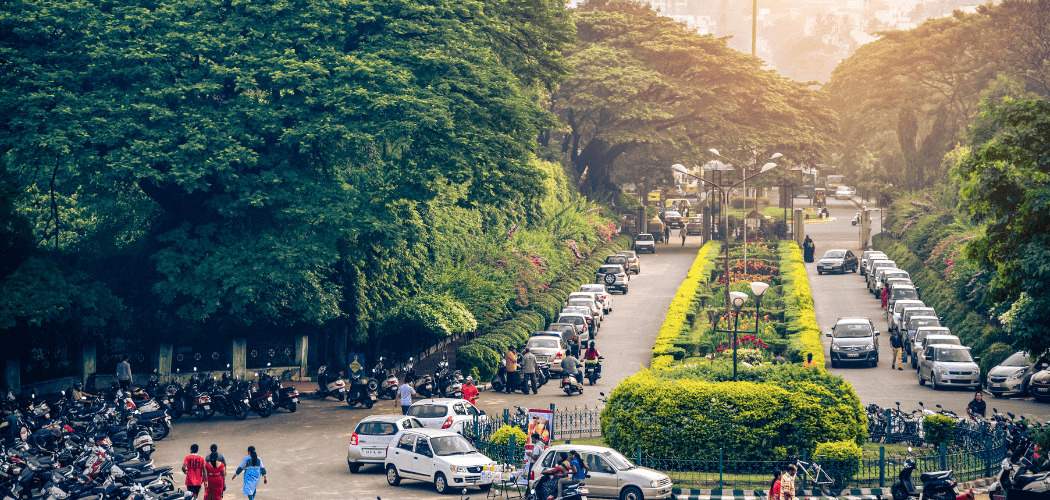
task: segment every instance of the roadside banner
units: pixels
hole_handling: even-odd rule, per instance
[[[553,412],[549,409],[529,409],[528,412],[529,421],[527,431],[527,441],[531,442],[533,434],[538,434],[545,444],[549,444],[553,433]]]

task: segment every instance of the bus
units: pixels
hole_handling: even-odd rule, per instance
[[[844,176],[836,174],[828,174],[825,181],[825,186],[828,191],[833,191],[839,186],[844,184]]]

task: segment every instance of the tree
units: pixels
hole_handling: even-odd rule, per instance
[[[1050,295],[1045,286],[1050,274],[1050,168],[1045,159],[1050,155],[1050,100],[1036,97],[1019,98],[1004,97],[986,101],[971,132],[973,141],[952,172],[961,186],[960,207],[985,228],[983,234],[968,245],[967,252],[984,269],[995,273],[988,290],[1014,347],[1039,354],[1050,349],[1050,338],[1045,333],[1050,326]]]
[[[800,159],[820,158],[835,120],[814,91],[762,68],[760,61],[730,49],[723,40],[700,35],[638,3],[624,0],[591,0],[578,9],[577,21],[578,43],[567,59],[573,70],[552,97],[553,108],[569,129],[561,137],[561,152],[574,169],[584,191],[591,194],[615,191],[614,168],[623,156],[641,148],[665,148],[686,163],[700,161],[698,152],[714,146],[729,151],[779,150]]]

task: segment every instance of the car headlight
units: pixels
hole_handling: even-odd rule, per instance
[[[1024,374],[1026,370],[1022,368],[1023,369],[1019,369],[1013,373],[1008,376],[1009,379],[1016,379],[1021,378]]]
[[[873,342],[869,342],[869,343],[864,345],[864,350],[873,350],[875,347]]]
[[[947,372],[947,368],[942,366],[937,366],[936,365],[935,370],[937,373],[942,375],[946,373]]]
[[[450,465],[450,472],[455,473],[466,473],[467,471],[467,467],[463,466]]]
[[[650,483],[649,482],[651,488],[657,488],[659,484],[659,480],[651,480]]]

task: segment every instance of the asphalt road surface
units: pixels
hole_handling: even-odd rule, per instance
[[[880,362],[877,368],[859,367],[828,368],[833,372],[842,376],[854,385],[863,404],[875,403],[883,407],[892,407],[898,400],[902,405],[902,409],[909,410],[916,408],[920,400],[932,410],[937,403],[962,415],[974,393],[960,388],[935,391],[928,386],[920,386],[914,370],[906,366],[904,371],[890,370],[892,352],[886,322],[879,301],[868,292],[863,279],[859,274],[831,275],[818,276],[814,263],[806,265],[814,296],[817,319],[823,332],[830,329],[839,317],[866,317],[874,319],[877,327],[883,334],[880,338]],[[829,208],[834,221],[806,225],[806,231],[816,243],[815,261],[827,250],[834,248],[848,248],[860,255],[859,230],[849,222],[857,210],[851,202],[829,199]],[[1041,404],[1028,398],[996,399],[986,394],[990,414],[993,406],[1003,412],[1010,411],[1016,414],[1045,419],[1050,415],[1050,404]],[[873,234],[878,234],[880,221],[877,212],[873,217]],[[823,338],[826,350],[829,339]],[[796,205],[806,201],[798,198]]]
[[[230,475],[249,445],[255,445],[268,471],[269,485],[260,485],[258,499],[322,499],[326,498],[375,499],[407,499],[438,498],[431,485],[407,480],[398,488],[388,486],[379,467],[364,468],[357,474],[349,473],[346,463],[346,447],[351,433],[359,420],[370,413],[400,413],[393,401],[381,401],[371,410],[353,410],[332,400],[322,401],[307,399],[294,416],[283,411],[265,420],[254,416],[243,422],[217,417],[214,421],[200,422],[185,418],[177,421],[170,437],[159,443],[155,459],[157,463],[179,466],[191,443],[198,443],[203,451],[216,442],[228,460]],[[652,345],[671,299],[693,260],[700,245],[700,238],[690,237],[683,248],[677,239],[672,245],[659,245],[657,255],[641,255],[641,274],[632,277],[629,295],[615,295],[613,313],[607,316],[596,338],[599,349],[605,357],[603,376],[594,387],[587,386],[583,395],[568,397],[562,393],[554,380],[541,389],[538,395],[507,394],[488,392],[481,393],[480,406],[490,414],[500,414],[503,408],[523,407],[545,408],[552,403],[560,407],[597,406],[600,392],[608,392],[621,380],[648,364]],[[235,483],[228,480],[227,498],[240,498],[240,478]],[[485,494],[476,490],[469,492],[472,498],[484,498]],[[181,474],[176,474],[177,481],[183,481]]]

